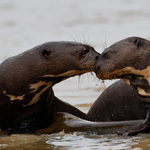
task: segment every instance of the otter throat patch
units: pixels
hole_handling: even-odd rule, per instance
[[[3,94],[4,94],[8,97],[9,97],[11,101],[16,100],[20,100],[21,102],[24,98],[25,94],[24,94],[20,96],[15,96],[10,94],[6,94],[6,92],[7,91],[3,90]]]
[[[47,90],[48,90],[48,88],[52,86],[52,82],[40,81],[34,84],[30,84],[29,87],[29,88],[31,91],[32,92],[28,93],[27,94],[34,93],[35,93],[33,97],[31,97],[31,99],[29,103],[25,105],[23,105],[24,107],[32,105],[36,103],[40,100],[40,96]],[[9,100],[12,101],[17,100],[21,101],[26,100],[25,97],[26,94],[21,95],[22,96],[15,96],[11,94],[6,94],[8,93],[4,90],[3,89],[3,94],[4,94],[11,99]],[[37,92],[41,86],[42,86],[45,85],[45,87],[41,89],[37,94]]]
[[[142,90],[139,86],[137,89],[138,90],[138,94],[144,96],[150,96],[150,93],[146,93],[143,88]]]
[[[51,84],[53,83],[44,81],[40,81],[34,84],[31,84],[29,85],[31,90],[33,90],[29,93],[34,93],[35,91],[35,94],[33,98],[31,100],[27,105],[23,105],[24,107],[32,105],[36,103],[40,100],[40,96],[47,90],[49,90],[47,89],[53,85]],[[45,85],[45,87],[37,93],[36,93],[40,86],[41,87],[42,86]]]

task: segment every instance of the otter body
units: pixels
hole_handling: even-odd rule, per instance
[[[150,41],[147,40],[139,37],[129,37],[114,44],[108,48],[104,50],[104,51],[99,58],[96,65],[95,71],[99,79],[113,79],[120,78],[124,80],[125,82],[133,87],[135,94],[138,99],[142,101],[145,106],[146,115],[146,119],[143,123],[127,128],[118,130],[117,133],[120,134],[134,135],[140,132],[145,132],[150,131],[150,78]]]
[[[133,88],[125,83],[123,80],[119,80],[111,85],[106,89],[103,92],[97,99],[93,104],[89,111],[88,112],[86,118],[87,120],[99,122],[102,121],[122,121],[131,120],[144,119],[145,117],[145,112],[144,103],[137,98],[136,96]]]
[[[8,58],[0,64],[0,128],[3,130],[7,130],[11,133],[27,132],[30,131],[34,133],[37,129],[46,127],[50,125],[53,121],[55,111],[64,111],[64,109],[60,107],[60,105],[67,108],[66,111],[82,118],[86,115],[74,107],[59,100],[54,94],[52,87],[56,84],[70,77],[92,71],[94,67],[99,54],[90,46],[74,42],[47,42],[24,52],[16,56]]]

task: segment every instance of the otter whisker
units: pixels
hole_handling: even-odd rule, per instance
[[[106,49],[107,48],[103,42],[101,40],[101,44],[104,49]]]
[[[73,40],[74,42],[78,43],[78,42],[73,36],[69,35]]]
[[[106,36],[106,32],[105,35],[105,48],[107,48]]]

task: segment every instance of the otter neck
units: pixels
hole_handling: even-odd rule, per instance
[[[45,80],[43,80],[33,84],[30,84],[29,87],[31,91],[30,94],[33,93],[35,93],[33,98],[31,100],[27,105],[22,105],[25,106],[29,106],[34,104],[38,102],[44,94],[44,93],[48,95],[48,96],[51,95],[52,89],[52,88],[56,83],[60,83],[59,82],[64,80],[68,78],[67,77],[63,77],[59,78],[55,77],[48,80],[43,81]]]

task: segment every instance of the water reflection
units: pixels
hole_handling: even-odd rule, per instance
[[[13,135],[4,137],[0,139],[1,140],[0,149],[5,149],[9,150],[10,149],[35,149],[39,150],[40,149],[45,150],[49,149],[54,150],[67,150],[65,149],[72,150],[77,150],[79,149],[84,150],[97,149],[110,150],[112,149],[119,150],[122,148],[125,150],[133,149],[137,150],[141,150],[140,147],[142,147],[146,150],[146,149],[150,148],[149,142],[150,136],[145,134],[142,134],[139,136],[130,137],[126,136],[108,135],[101,135],[93,134],[89,132],[85,133],[75,132],[71,134],[65,134],[63,131],[56,134],[46,135]]]

